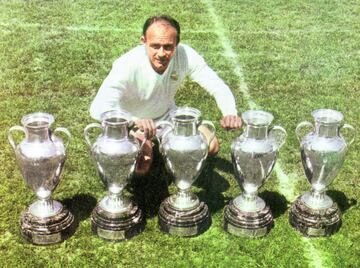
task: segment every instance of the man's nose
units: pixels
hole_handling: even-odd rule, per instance
[[[163,57],[165,54],[164,48],[162,47],[160,47],[158,51],[158,55],[159,57]]]

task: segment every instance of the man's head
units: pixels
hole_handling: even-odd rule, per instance
[[[165,71],[169,64],[171,59],[175,53],[176,47],[180,40],[180,27],[177,21],[171,17],[165,16],[155,16],[146,20],[143,27],[143,34],[141,38],[142,43],[145,44],[148,56],[151,64],[153,68],[156,72],[161,74]]]

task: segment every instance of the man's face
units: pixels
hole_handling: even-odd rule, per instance
[[[175,53],[176,47],[176,41],[177,33],[176,29],[166,22],[159,21],[152,24],[146,31],[146,35],[141,37],[141,41],[145,44],[148,56],[151,64],[153,68],[157,73],[161,74],[165,71],[169,64],[171,59]]]

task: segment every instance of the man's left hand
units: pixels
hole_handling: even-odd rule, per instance
[[[236,115],[225,115],[220,121],[221,126],[225,129],[228,130],[241,128],[242,124],[242,118]]]

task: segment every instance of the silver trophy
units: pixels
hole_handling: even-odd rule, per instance
[[[325,236],[330,235],[339,229],[341,222],[341,213],[337,205],[326,193],[326,189],[338,174],[343,163],[349,145],[354,141],[355,135],[355,129],[350,125],[346,124],[342,124],[343,114],[337,111],[329,109],[321,109],[311,112],[315,122],[315,126],[309,122],[305,121],[300,123],[296,129],[296,134],[300,142],[301,158],[305,173],[308,180],[312,187],[311,191],[304,194],[297,199],[292,206],[290,214],[290,224],[306,236]],[[341,134],[344,129],[351,133],[352,137],[348,140]],[[309,133],[302,136],[305,126],[313,130]]]
[[[243,113],[242,118],[246,126],[243,134],[236,138],[232,144],[231,149],[232,160],[236,178],[242,190],[242,194],[234,199],[230,201],[229,205],[225,207],[225,221],[224,226],[225,230],[232,234],[239,236],[261,237],[265,235],[273,225],[273,219],[271,211],[268,205],[257,194],[258,190],[269,176],[276,162],[276,154],[280,147],[284,144],[286,137],[286,132],[281,126],[275,126],[269,127],[273,119],[273,115],[265,111],[251,110]]]
[[[129,135],[130,125],[129,115],[119,111],[109,111],[101,115],[101,125],[97,123],[92,123],[87,126],[84,131],[85,140],[91,148],[91,154],[102,181],[108,190],[108,194],[98,203],[92,213],[91,220],[93,232],[104,239],[118,241],[131,238],[144,230],[145,224],[145,220],[142,212],[138,205],[131,201],[128,197],[124,196],[123,191],[125,187],[129,182],[134,172],[137,159],[140,149],[139,142]],[[94,128],[98,128],[102,130],[101,135],[97,137],[96,141],[92,143],[89,136],[89,131]]]
[[[156,125],[167,127],[160,144],[160,150],[164,158],[167,169],[173,175],[175,184],[177,188],[177,192],[164,200],[160,205],[159,216],[159,224],[162,231],[175,235],[182,236],[194,236],[203,232],[210,226],[211,220],[207,205],[199,200],[195,194],[191,192],[191,187],[201,172],[207,157],[208,149],[208,142],[204,136],[199,132],[198,128],[205,128],[210,133],[210,142],[215,135],[215,127],[210,121],[200,120],[200,111],[196,109],[187,107],[183,107],[176,110],[171,116],[171,122],[165,121],[160,122]]]
[[[38,200],[30,205],[22,214],[20,222],[21,224],[21,233],[26,239],[34,244],[46,245],[60,242],[72,235],[74,231],[74,216],[60,202],[56,201],[51,198],[52,191],[56,188],[60,180],[60,175],[66,158],[65,151],[66,147],[61,138],[54,135],[61,132],[67,135],[68,139],[72,138],[69,132],[66,128],[58,127],[52,133],[49,128],[54,121],[53,115],[45,113],[33,113],[27,115],[22,118],[21,122],[23,126],[14,126],[9,129],[8,135],[8,139],[15,152],[16,162],[26,183],[36,194]],[[18,144],[13,140],[12,132],[19,131],[25,133],[25,139]]]

